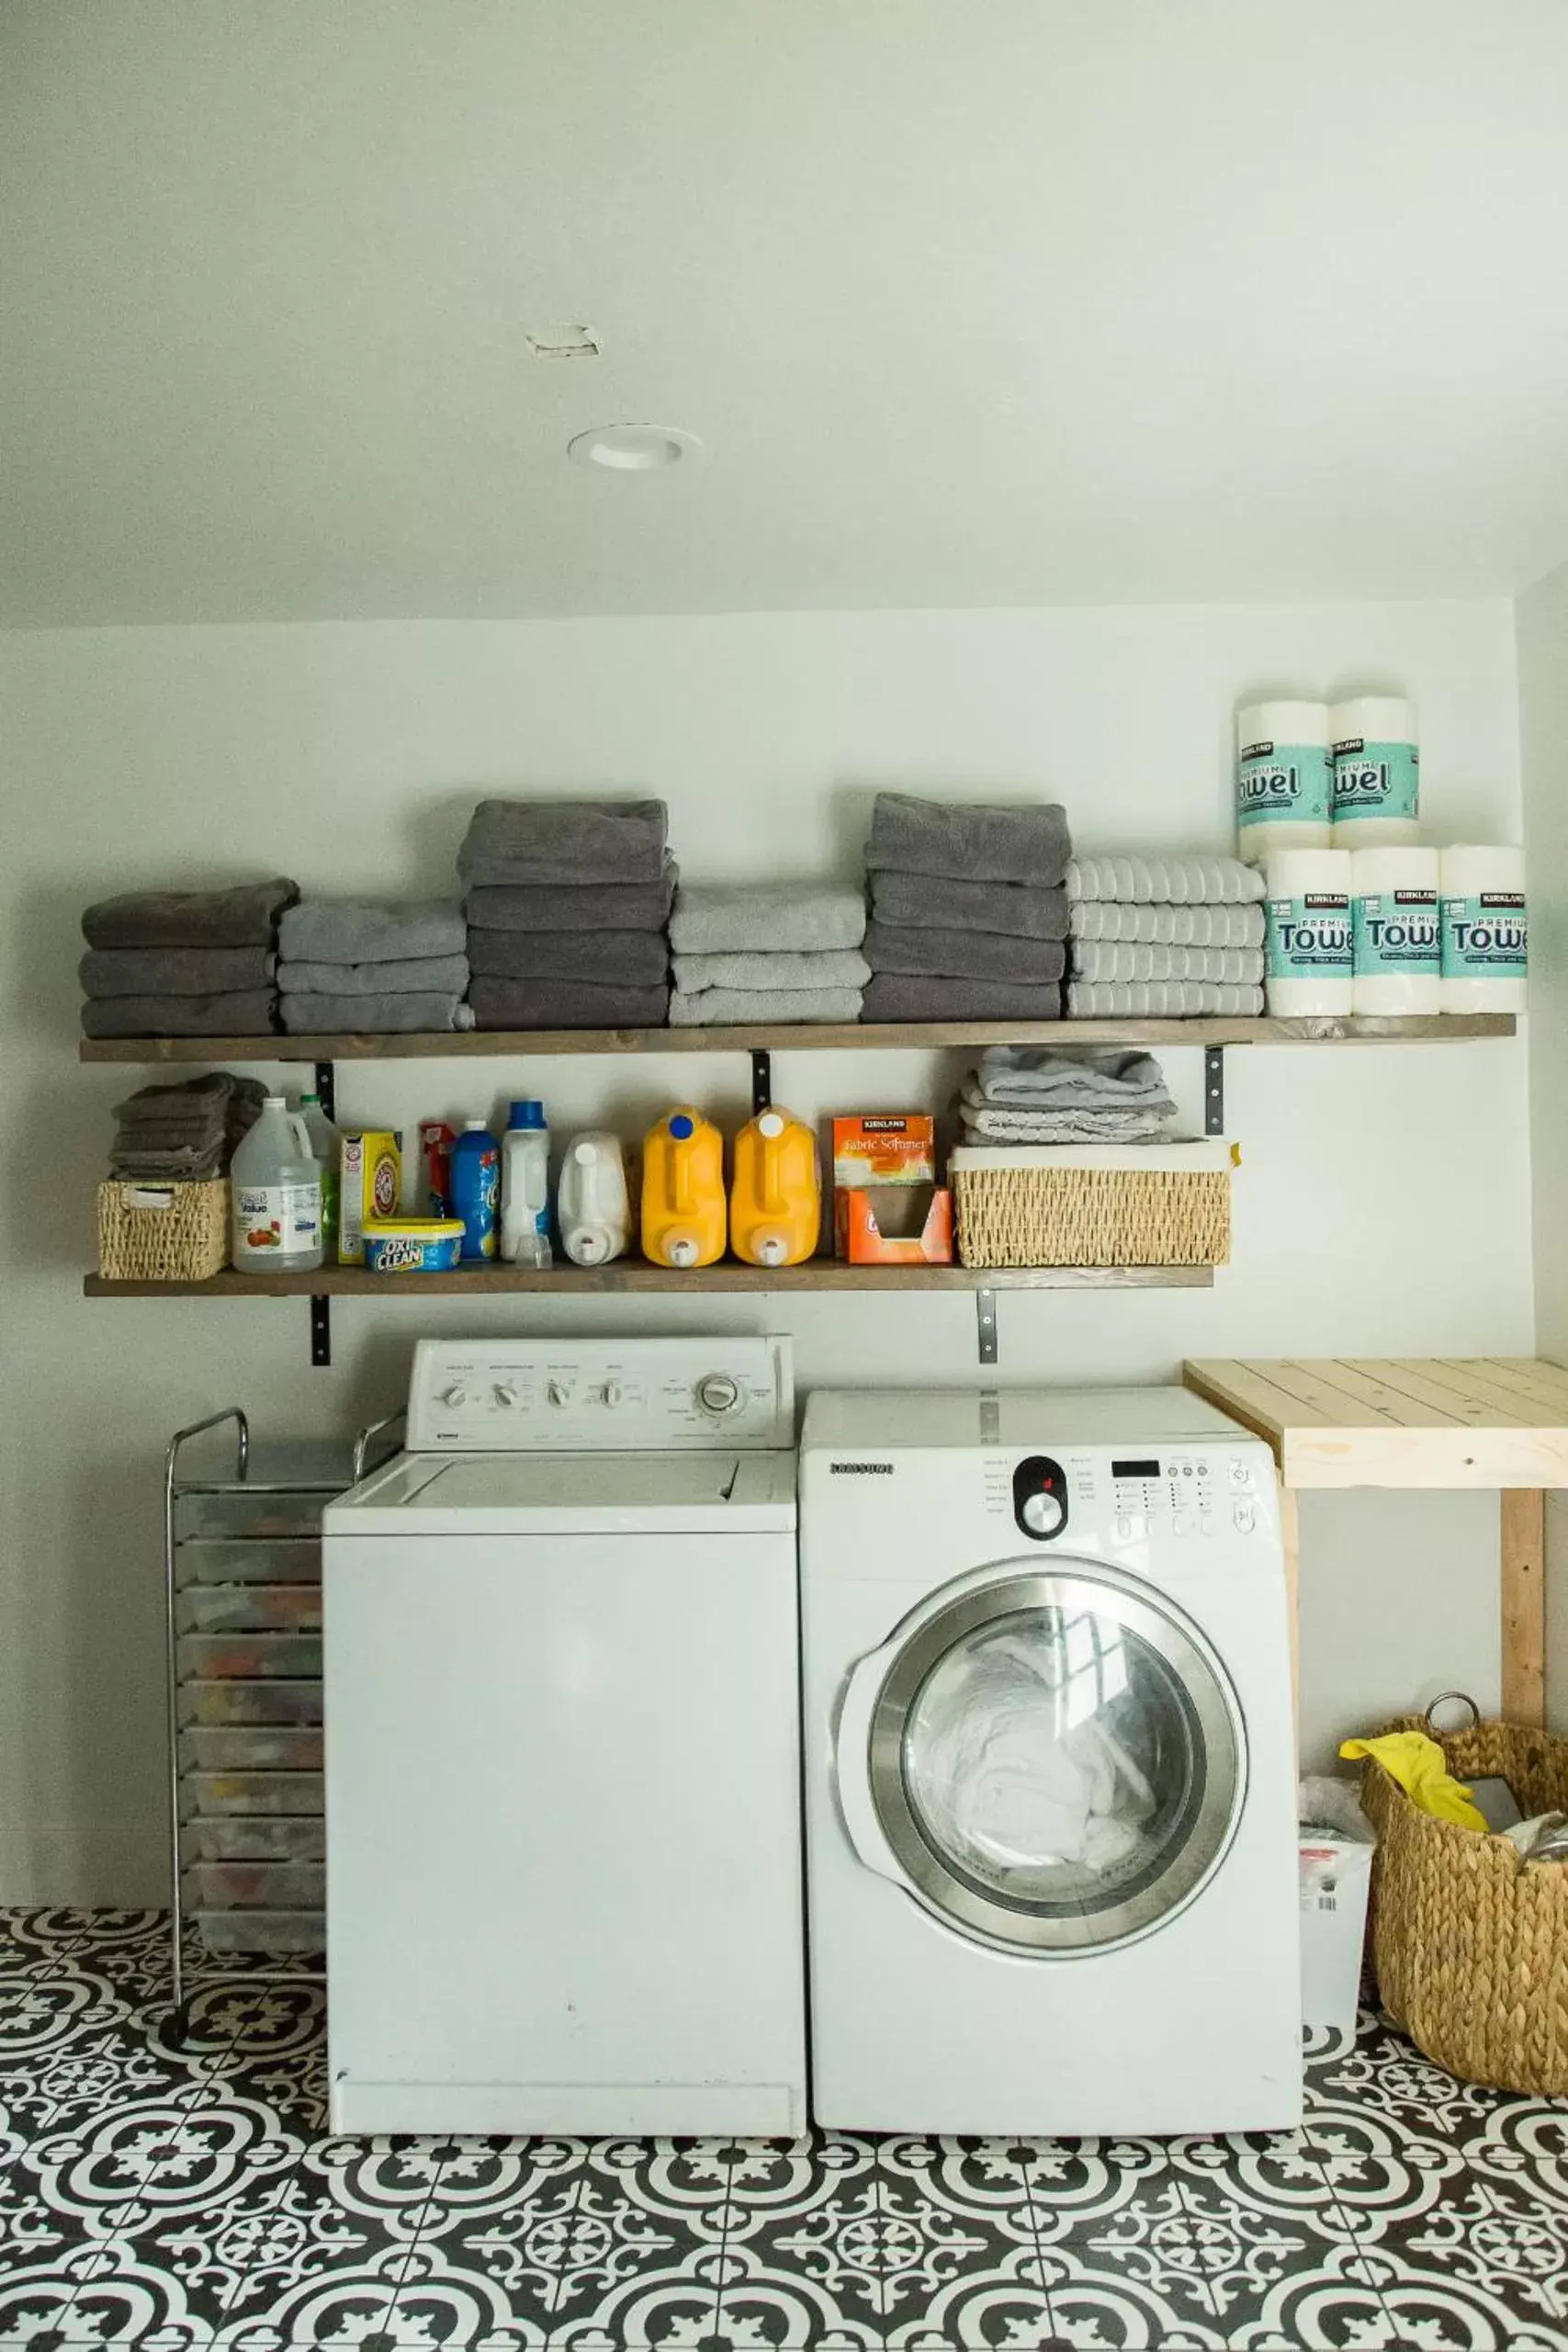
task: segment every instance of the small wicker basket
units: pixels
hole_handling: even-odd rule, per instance
[[[1381,1997],[1390,2015],[1428,2057],[1461,2079],[1531,2095],[1568,2096],[1568,1862],[1522,1860],[1509,1838],[1434,1818],[1416,1806],[1382,1768],[1369,1759],[1363,1770],[1362,1804],[1379,1834],[1374,1882],[1373,1954]],[[1491,1720],[1451,1733],[1437,1733],[1423,1716],[1388,1725],[1391,1730],[1421,1729],[1438,1741],[1456,1779],[1502,1774],[1511,1784],[1526,1816],[1568,1807],[1568,1742],[1541,1732]]]
[[[960,1260],[968,1269],[1063,1266],[1201,1266],[1224,1264],[1229,1259],[1231,1148],[1222,1142],[1113,1149],[958,1149],[950,1155]]]
[[[229,1263],[229,1186],[226,1179],[146,1186],[107,1180],[97,1187],[98,1272],[106,1279],[146,1282],[202,1280],[220,1272]]]

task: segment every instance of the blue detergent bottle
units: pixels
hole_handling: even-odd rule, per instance
[[[498,1143],[480,1119],[469,1119],[455,1143],[450,1155],[451,1214],[465,1225],[459,1257],[465,1262],[493,1261],[497,1254],[500,1182],[500,1154]]]

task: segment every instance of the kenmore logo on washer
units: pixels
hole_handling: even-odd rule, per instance
[[[867,1462],[842,1462],[835,1461],[829,1464],[829,1475],[873,1476],[888,1476],[893,1474],[894,1464],[888,1461]]]

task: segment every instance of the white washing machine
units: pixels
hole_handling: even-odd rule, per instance
[[[1266,1446],[1212,1408],[1176,1388],[1101,1392],[814,1394],[807,1403],[801,1457],[804,1698],[814,2114],[820,2124],[863,2130],[1045,2134],[1166,2134],[1289,2127],[1298,2119],[1301,2086],[1297,1866],[1289,1634],[1273,1464]]]
[[[324,1513],[324,1575],[329,2049],[332,2128],[344,2132],[793,2133],[806,2120],[793,1378],[788,1340],[422,1341],[414,1356],[406,1450]]]

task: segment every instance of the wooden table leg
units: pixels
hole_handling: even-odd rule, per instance
[[[1285,1576],[1291,1652],[1291,1676],[1292,1713],[1299,1749],[1299,1528],[1297,1490],[1281,1485],[1279,1490],[1280,1521]]]
[[[1502,1713],[1505,1719],[1530,1727],[1543,1727],[1545,1705],[1544,1496],[1540,1490],[1509,1489],[1501,1494],[1501,1623]]]

